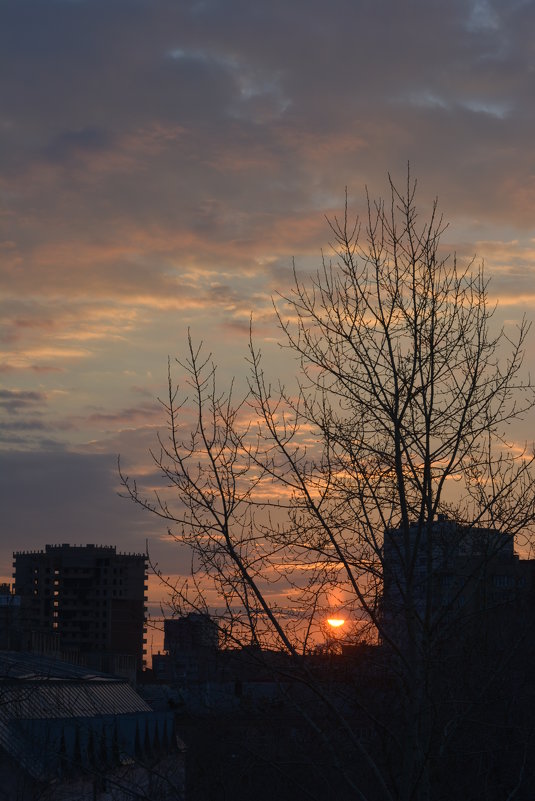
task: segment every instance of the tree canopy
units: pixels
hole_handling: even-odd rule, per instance
[[[398,689],[398,718],[390,726],[381,708],[369,709],[396,767],[388,777],[378,755],[355,744],[375,783],[376,795],[367,795],[354,776],[347,783],[364,798],[436,799],[438,765],[477,694],[473,687],[463,707],[445,703],[454,691],[453,674],[443,674],[444,654],[453,659],[452,636],[469,629],[465,616],[479,614],[482,576],[516,536],[530,542],[535,519],[533,452],[508,440],[508,427],[534,408],[533,388],[521,369],[529,323],[522,321],[513,334],[495,325],[484,268],[473,260],[463,265],[440,245],[446,226],[435,202],[422,220],[416,209],[416,183],[409,178],[403,190],[391,182],[388,200],[368,201],[367,219],[351,221],[347,200],[343,216],[329,221],[333,252],[306,281],[296,277],[291,293],[274,299],[283,348],[288,348],[298,364],[298,390],[291,391],[265,374],[260,350],[251,336],[248,349],[249,391],[238,400],[231,386],[221,391],[213,358],[189,339],[186,357],[177,362],[188,377],[184,387],[176,387],[170,363],[168,395],[162,403],[169,423],[152,455],[171,492],[147,498],[125,475],[123,481],[132,499],[164,519],[172,536],[192,550],[192,574],[173,589],[176,608],[216,612],[227,645],[250,643],[283,650],[301,666],[303,681],[310,683],[305,657],[322,641],[333,642],[334,635],[326,636],[326,618],[334,613],[347,620],[345,642],[374,642]],[[184,430],[185,407],[195,415],[194,427]],[[392,599],[393,591],[399,607],[393,624]],[[333,705],[322,689],[316,689],[325,703]],[[481,665],[482,688],[489,671]]]

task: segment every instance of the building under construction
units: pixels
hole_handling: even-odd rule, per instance
[[[115,546],[77,546],[63,545],[46,545],[45,551],[23,551],[14,553],[15,595],[21,598],[20,621],[24,649],[35,648],[38,641],[56,643],[59,651],[101,656],[122,655],[134,662],[138,670],[143,666],[145,649],[145,624],[147,581],[147,563],[145,554],[117,554]]]

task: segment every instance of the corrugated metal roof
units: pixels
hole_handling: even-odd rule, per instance
[[[0,720],[21,719],[88,717],[107,715],[129,714],[137,712],[151,712],[151,707],[125,682],[106,682],[62,681],[58,682],[50,679],[39,681],[21,681],[2,687],[0,681]]]
[[[80,679],[90,680],[111,679],[111,675],[92,670],[85,666],[73,664],[48,656],[26,652],[0,651],[0,681],[12,678],[29,679],[33,678]]]
[[[61,775],[65,771],[84,769],[122,763],[125,759],[132,760],[156,750],[176,749],[176,736],[173,712],[154,712],[125,680],[89,671],[85,668],[32,654],[0,652],[0,746],[35,778],[48,779]]]
[[[148,712],[152,709],[133,689],[125,680],[90,671],[86,668],[33,654],[6,652],[0,652],[0,720],[87,717],[106,715],[130,714],[138,712]]]

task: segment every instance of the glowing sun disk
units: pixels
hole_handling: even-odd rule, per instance
[[[335,618],[330,618],[326,621],[331,627],[336,628],[340,627],[341,626],[345,623],[345,619]]]

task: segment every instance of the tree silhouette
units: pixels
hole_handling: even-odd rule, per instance
[[[415,184],[409,177],[403,191],[390,182],[389,202],[368,200],[368,219],[351,223],[347,203],[343,217],[330,221],[333,254],[309,280],[296,279],[291,293],[275,302],[283,343],[299,366],[297,391],[267,380],[259,348],[249,339],[249,390],[240,398],[218,388],[213,358],[189,340],[187,357],[177,363],[186,374],[185,393],[175,384],[170,366],[165,410],[169,425],[151,455],[170,490],[149,498],[123,473],[123,482],[132,500],[165,519],[173,536],[192,550],[192,575],[172,589],[177,610],[211,611],[217,596],[219,626],[226,644],[248,644],[285,651],[301,681],[320,703],[336,737],[328,736],[342,792],[353,798],[423,800],[442,798],[450,768],[467,773],[456,749],[464,738],[481,735],[477,716],[484,694],[503,691],[506,660],[467,657],[466,644],[487,625],[488,604],[481,599],[487,576],[507,553],[513,562],[512,539],[531,540],[535,515],[533,455],[505,439],[508,427],[534,406],[533,387],[520,376],[528,324],[523,320],[514,331],[496,330],[483,269],[472,261],[463,266],[440,246],[445,226],[435,202],[424,221],[416,215]],[[382,669],[368,670],[365,692],[343,685],[343,704],[306,657],[325,639],[326,618],[335,611],[345,620],[343,644],[369,641]],[[513,757],[497,798],[513,798],[524,766]],[[381,690],[371,693],[369,675],[386,675]],[[372,745],[360,736],[363,721],[375,731]],[[480,747],[491,753],[497,742],[489,734]]]

